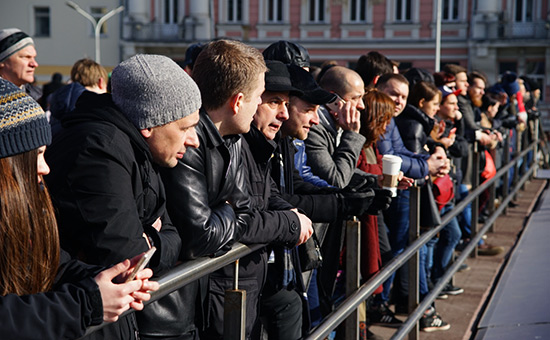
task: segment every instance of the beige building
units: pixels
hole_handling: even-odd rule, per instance
[[[36,79],[39,84],[49,81],[53,72],[61,72],[64,76],[64,80],[68,79],[71,67],[75,61],[84,57],[95,58],[95,38],[92,23],[61,0],[0,0],[0,28],[16,27],[28,34],[34,39],[37,52],[37,61],[39,65],[36,72]],[[120,63],[120,31],[122,14],[118,14],[108,20],[103,27],[100,37],[101,64],[110,69]],[[109,11],[121,5],[119,0],[74,0],[78,5],[95,18],[99,18]]]

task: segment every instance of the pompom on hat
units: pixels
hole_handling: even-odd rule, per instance
[[[124,115],[140,130],[164,125],[185,117],[197,111],[201,105],[201,94],[196,84],[184,70],[171,59],[165,56],[158,55],[138,54],[122,62],[113,70],[111,78],[112,90],[112,98],[114,102]]]
[[[9,28],[0,30],[0,62],[5,60],[18,51],[29,45],[34,45],[33,39],[25,33],[20,30],[16,28]]]
[[[0,158],[3,158],[30,151],[51,143],[51,130],[46,115],[39,104],[22,90],[12,83],[6,80],[0,78]]]

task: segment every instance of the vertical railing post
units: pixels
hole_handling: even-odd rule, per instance
[[[246,291],[238,289],[238,285],[239,259],[235,263],[234,282],[234,286],[232,290],[226,290],[224,301],[224,340],[245,340],[246,310]]]
[[[476,189],[479,185],[480,171],[480,158],[479,145],[477,141],[473,145],[474,148],[472,166],[472,191]],[[471,236],[472,240],[478,233],[479,201],[479,196],[476,196],[472,202],[471,211]],[[471,257],[477,257],[477,244],[471,254]]]
[[[531,166],[535,166],[535,168],[532,174],[534,174],[532,176],[536,178],[539,164],[537,160],[538,155],[539,137],[540,130],[539,129],[540,122],[540,118],[537,117],[535,120],[535,125],[534,123],[535,129],[534,134],[534,139],[535,143],[533,153],[532,162]]]
[[[415,185],[409,188],[410,194],[409,230],[409,245],[417,239],[418,239],[420,232],[420,187]],[[408,260],[409,272],[409,297],[408,303],[409,315],[418,306],[419,302],[419,250]],[[408,339],[411,340],[415,340],[419,339],[419,325],[418,321],[410,331]]]
[[[360,284],[360,238],[360,222],[355,218],[346,222],[346,296],[349,296],[359,288]],[[345,338],[348,340],[359,340],[359,310],[357,309],[345,320]]]
[[[509,131],[504,141],[503,160],[504,164],[508,164],[510,161],[510,144]],[[502,195],[503,199],[507,197],[509,192],[510,176],[509,177],[510,172],[509,170],[504,174],[503,178],[502,189]],[[505,207],[503,211],[504,214],[507,214],[507,207]]]
[[[491,216],[495,211],[496,188],[496,182],[494,182],[488,187],[489,193],[489,198],[488,207],[489,215]],[[494,232],[496,227],[496,221],[492,223],[490,229],[489,227],[489,232]]]

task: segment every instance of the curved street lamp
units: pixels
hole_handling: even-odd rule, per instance
[[[95,61],[99,64],[101,64],[100,57],[100,34],[101,26],[110,18],[116,14],[124,10],[124,6],[120,6],[117,8],[110,11],[104,15],[97,21],[93,16],[85,11],[77,4],[72,1],[67,1],[66,5],[72,8],[91,22],[94,28],[95,40]]]

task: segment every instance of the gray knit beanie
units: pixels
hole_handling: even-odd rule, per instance
[[[0,158],[4,158],[36,149],[51,142],[51,130],[45,114],[40,105],[33,99],[18,87],[9,81],[0,78]]]
[[[34,45],[33,39],[19,29],[15,28],[9,28],[0,30],[0,63],[18,51],[29,45]]]
[[[125,116],[139,129],[145,129],[163,125],[183,118],[198,110],[201,105],[201,96],[198,87],[188,74],[172,60],[166,56],[138,54],[122,62],[113,70],[111,79],[112,97],[114,102]]]

